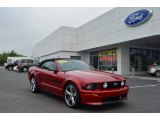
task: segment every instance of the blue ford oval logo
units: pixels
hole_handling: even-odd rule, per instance
[[[144,23],[149,20],[152,14],[152,11],[148,9],[143,9],[136,11],[128,16],[125,20],[125,24],[129,26],[136,26]]]

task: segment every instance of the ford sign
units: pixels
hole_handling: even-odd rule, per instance
[[[144,23],[149,20],[152,14],[152,11],[148,9],[143,9],[136,11],[128,16],[125,20],[125,24],[129,26],[137,26]]]

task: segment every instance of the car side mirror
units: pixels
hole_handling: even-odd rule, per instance
[[[53,71],[55,73],[59,72],[58,71],[58,69],[56,68],[54,69],[48,69],[48,71]]]
[[[53,70],[55,74],[56,73],[58,72],[58,71],[57,67],[56,69]]]

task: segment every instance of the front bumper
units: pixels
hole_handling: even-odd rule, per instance
[[[147,73],[151,74],[155,74],[156,70],[155,68],[149,68],[147,71]]]
[[[120,102],[127,99],[128,91],[129,91],[129,87],[125,85],[124,87],[117,88],[105,90],[94,91],[82,90],[80,92],[81,102],[82,104],[95,105],[109,104],[112,103]]]

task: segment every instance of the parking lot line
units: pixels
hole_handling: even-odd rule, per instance
[[[131,88],[140,88],[147,87],[151,87],[160,86],[160,84],[153,84],[155,85],[150,85],[138,86],[128,87]]]

